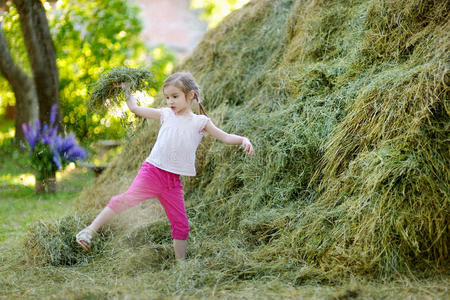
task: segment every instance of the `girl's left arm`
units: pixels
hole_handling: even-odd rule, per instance
[[[246,137],[241,136],[227,133],[222,130],[214,125],[211,120],[208,120],[208,121],[205,127],[205,131],[212,136],[226,144],[233,145],[240,145],[242,146],[244,151],[247,152],[250,157],[253,155],[254,151],[253,147],[249,139]]]

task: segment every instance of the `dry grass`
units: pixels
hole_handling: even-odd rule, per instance
[[[122,83],[126,83],[129,85],[131,92],[148,90],[152,87],[154,75],[149,70],[142,68],[137,69],[126,67],[112,68],[108,73],[102,75],[100,79],[95,83],[91,89],[89,103],[89,108],[98,111],[104,111],[120,105],[121,101],[125,100],[122,89],[120,85]]]
[[[304,286],[331,283],[341,285],[352,278],[378,280],[376,284],[405,276],[413,281],[442,274],[448,278],[448,222],[450,193],[449,118],[449,4],[445,1],[344,1],[264,1],[251,2],[241,10],[234,12],[219,26],[208,33],[190,57],[177,70],[190,70],[198,80],[203,90],[206,109],[214,121],[226,131],[249,136],[256,148],[256,155],[250,160],[240,150],[206,138],[198,151],[197,178],[184,178],[187,209],[192,228],[189,245],[189,259],[185,267],[174,266],[170,253],[170,243],[162,233],[164,216],[159,213],[145,222],[136,220],[135,229],[113,227],[115,246],[108,251],[115,261],[99,258],[97,262],[106,274],[126,273],[141,279],[140,271],[150,270],[159,276],[149,279],[155,289],[168,296],[182,292],[194,296],[206,289],[217,289],[219,294],[232,288],[249,286],[243,297],[256,293],[255,285],[277,282],[282,285]],[[159,128],[157,122],[141,123],[122,153],[94,185],[85,189],[76,204],[79,211],[98,212],[112,196],[125,190],[150,150]],[[380,294],[358,290],[357,296],[379,298],[384,292],[378,287]],[[340,291],[332,296],[339,299],[351,299],[353,292]],[[438,297],[448,292],[438,288]]]

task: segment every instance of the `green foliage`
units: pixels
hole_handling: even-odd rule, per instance
[[[30,160],[31,162],[31,166],[35,171],[37,181],[38,180],[42,180],[51,176],[55,174],[58,169],[57,165],[53,161],[53,154],[48,144],[38,143],[35,147],[31,154]]]
[[[91,0],[75,3],[70,0],[65,0],[49,16],[51,26],[57,51],[58,65],[60,72],[60,83],[61,107],[64,115],[63,119],[67,129],[74,132],[84,142],[105,138],[120,139],[125,130],[120,125],[119,119],[104,114],[92,114],[87,108],[87,102],[89,95],[89,86],[97,81],[102,72],[111,68],[124,65],[135,66],[144,63],[146,49],[139,36],[142,26],[139,17],[139,9],[126,1],[120,0],[109,1],[99,0]]]
[[[240,8],[248,2],[248,0],[191,0],[190,4],[192,9],[203,9],[201,16],[204,19],[208,22],[210,28],[216,27],[224,17],[232,11]]]
[[[57,52],[57,65],[59,69],[61,105],[64,123],[67,131],[72,131],[84,144],[99,139],[120,139],[126,130],[121,126],[120,119],[116,115],[92,113],[87,108],[90,86],[95,83],[104,71],[121,66],[136,67],[148,64],[151,59],[149,70],[155,75],[155,87],[149,91],[150,96],[154,96],[161,85],[163,80],[171,71],[176,57],[162,45],[149,50],[145,47],[139,35],[142,29],[138,7],[124,0],[87,0],[81,1],[63,0],[57,2],[55,6],[48,8],[47,15],[51,32]],[[10,50],[16,63],[22,67],[31,74],[17,12],[11,4],[8,14],[4,18],[3,29],[10,45]],[[6,80],[1,76],[0,81],[0,113],[8,103],[14,104],[14,96]]]
[[[8,12],[4,14],[1,25],[2,25],[3,31],[8,42],[8,46],[10,50],[10,54],[16,64],[27,72],[31,72],[28,60],[27,59],[27,54],[22,33],[17,11],[13,5],[8,5]],[[0,115],[3,115],[5,108],[8,104],[12,106],[15,102],[14,94],[9,84],[3,76],[0,76]]]

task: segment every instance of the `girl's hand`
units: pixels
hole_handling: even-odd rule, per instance
[[[120,86],[123,89],[126,102],[130,110],[133,111],[137,106],[136,100],[131,93],[129,84],[121,81]]]
[[[123,90],[126,98],[128,98],[131,93],[129,84],[124,82],[122,82],[121,81],[120,86]]]
[[[120,85],[121,88],[125,90],[129,89],[129,85],[125,82],[121,82]]]
[[[249,157],[253,156],[254,150],[252,145],[250,141],[247,137],[243,137],[243,139],[241,145],[243,148],[245,152],[247,152]]]

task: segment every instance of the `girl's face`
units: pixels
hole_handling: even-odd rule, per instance
[[[183,91],[177,87],[173,85],[167,85],[163,90],[164,94],[166,98],[167,105],[177,114],[183,114],[192,112],[191,104],[193,97],[193,93],[192,91],[186,95],[185,95]]]

